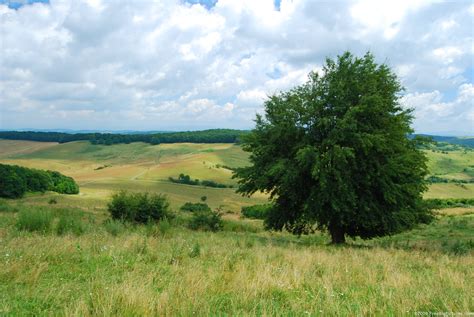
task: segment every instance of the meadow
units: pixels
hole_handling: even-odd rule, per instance
[[[436,210],[436,221],[401,234],[367,241],[356,239],[341,247],[328,246],[329,238],[325,233],[299,237],[288,234],[264,231],[261,220],[241,219],[240,207],[266,202],[266,196],[261,194],[246,198],[236,194],[233,188],[212,188],[172,183],[166,179],[185,173],[194,178],[205,179],[236,186],[229,169],[248,164],[247,155],[236,144],[172,144],[154,145],[136,143],[107,146],[78,142],[60,144],[1,140],[0,145],[0,163],[15,164],[29,167],[57,170],[76,179],[80,186],[80,195],[61,195],[56,193],[30,194],[19,200],[0,200],[0,315],[130,316],[179,315],[266,315],[303,316],[377,315],[384,316],[415,315],[422,313],[455,313],[466,314],[474,311],[474,292],[472,288],[474,260],[474,208],[467,207]],[[106,205],[110,195],[119,189],[165,193],[177,217],[154,225],[139,226],[110,221]],[[469,179],[474,165],[474,152],[461,150],[438,152],[426,149],[432,174],[454,179]],[[189,215],[177,209],[187,201],[197,202],[204,195],[212,209],[220,207],[223,213],[224,230],[214,233],[189,230],[186,225]],[[474,198],[474,184],[438,183],[431,185],[426,198]],[[40,228],[32,232],[23,228]],[[57,203],[50,204],[52,197]]]

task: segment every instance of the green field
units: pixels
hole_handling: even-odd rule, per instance
[[[81,201],[85,204],[98,208],[105,208],[105,202],[113,192],[123,189],[164,193],[168,195],[173,207],[177,207],[188,201],[197,201],[202,196],[207,196],[209,205],[214,208],[221,207],[229,211],[238,212],[242,206],[266,202],[265,195],[255,195],[251,198],[243,197],[235,193],[234,189],[218,189],[206,187],[175,184],[168,181],[168,177],[178,177],[179,173],[189,174],[192,178],[211,180],[224,184],[235,186],[237,181],[231,179],[232,171],[226,167],[234,168],[247,164],[247,154],[241,150],[239,146],[232,144],[173,144],[151,145],[143,143],[122,144],[109,146],[101,145],[92,145],[88,142],[73,142],[62,144],[1,140],[0,145],[0,162],[35,168],[56,170],[74,178],[80,186],[81,194],[77,197],[63,197],[67,201]],[[47,194],[42,197],[30,198],[40,202],[45,202],[49,199]]]
[[[421,312],[464,314],[474,311],[474,293],[471,282],[474,278],[474,208],[468,207],[438,210],[435,222],[398,235],[365,241],[356,238],[343,247],[328,246],[329,238],[324,232],[298,237],[290,234],[263,231],[262,221],[241,219],[239,213],[242,206],[267,202],[266,195],[260,194],[247,199],[235,193],[235,188],[221,189],[170,183],[168,177],[177,177],[180,173],[235,186],[229,169],[247,164],[247,154],[234,144],[176,144],[154,145],[139,143],[105,146],[79,142],[61,144],[2,140],[0,144],[0,163],[15,164],[29,167],[57,170],[76,179],[80,186],[80,195],[61,195],[56,193],[30,194],[19,200],[0,200],[0,316],[48,315],[75,316],[202,316],[229,315],[314,316],[387,316],[416,315]],[[108,222],[107,203],[111,194],[120,189],[163,193],[168,196],[177,217],[168,223],[143,226],[126,225]],[[458,150],[442,153],[427,150],[431,174],[453,179],[470,180],[474,152]],[[225,230],[215,233],[193,231],[187,228],[188,214],[177,210],[187,201],[198,202],[201,196],[208,196],[207,201],[212,208],[222,207]],[[474,184],[439,183],[431,185],[425,196],[433,198],[474,198]],[[51,227],[43,232],[29,232],[18,227],[22,216],[29,212],[50,214]],[[72,217],[78,221],[71,226],[81,230],[62,233],[58,231],[61,217]],[[58,202],[53,205],[48,203],[52,197]]]

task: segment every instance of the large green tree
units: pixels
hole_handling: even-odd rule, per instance
[[[286,229],[296,234],[310,233],[317,229],[328,229],[333,243],[345,243],[345,236],[367,238],[387,235],[408,229],[418,223],[431,221],[431,213],[422,205],[422,194],[426,189],[424,178],[427,173],[426,158],[417,148],[416,140],[410,139],[412,111],[401,107],[399,100],[402,88],[396,76],[386,64],[377,64],[370,52],[360,58],[346,52],[335,60],[327,59],[321,74],[314,72],[310,73],[308,82],[289,91],[269,97],[265,104],[265,115],[256,117],[256,127],[242,142],[243,150],[250,152],[251,166],[237,169],[234,176],[239,179],[238,192],[248,196],[260,190],[269,193],[274,206],[269,213],[265,221],[267,228],[278,230]]]

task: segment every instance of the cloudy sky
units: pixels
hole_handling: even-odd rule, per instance
[[[191,130],[207,128],[252,128],[255,116],[267,96],[304,82],[309,71],[320,69],[325,57],[334,57],[348,49],[358,56],[369,50],[374,53],[378,61],[389,64],[399,76],[406,89],[402,102],[415,109],[414,129],[421,133],[474,135],[474,45],[474,6],[472,1],[439,2],[411,0],[386,1],[246,0],[157,0],[122,1],[118,0],[58,1],[0,0],[0,129],[50,129],[147,130]]]

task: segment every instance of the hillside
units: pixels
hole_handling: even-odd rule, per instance
[[[242,204],[265,200],[263,196],[255,197],[250,200],[234,193],[234,189],[216,189],[170,183],[167,178],[176,177],[181,173],[188,174],[193,178],[210,180],[227,185],[236,185],[235,180],[231,179],[232,172],[230,169],[248,164],[248,155],[236,144],[224,143],[206,144],[182,143],[154,145],[138,142],[128,144],[102,145],[94,145],[86,141],[78,141],[59,144],[42,142],[24,141],[0,140],[0,162],[37,168],[57,170],[76,179],[81,187],[82,194],[102,197],[114,190],[124,188],[166,192],[176,204],[189,200],[196,199],[197,195],[220,196],[211,199],[211,203],[216,207],[222,203],[237,212]],[[469,148],[439,144],[426,150],[430,175],[453,181],[461,181],[468,182],[474,179],[474,150]],[[425,197],[434,198],[467,198],[474,197],[474,184],[436,183],[431,185]],[[98,196],[97,189],[102,193]]]
[[[86,141],[78,141],[59,144],[24,141],[0,140],[0,163],[14,164],[41,169],[53,169],[72,177],[79,183],[81,190],[81,197],[70,197],[66,199],[75,200],[80,199],[86,203],[94,204],[103,209],[104,202],[114,190],[124,189],[149,191],[166,193],[170,197],[172,205],[177,208],[186,201],[193,201],[202,196],[208,196],[210,205],[214,208],[222,205],[229,210],[237,212],[241,206],[266,201],[264,195],[256,195],[252,198],[243,197],[235,193],[235,188],[219,189],[170,183],[168,177],[177,177],[180,173],[189,174],[193,179],[210,180],[235,187],[236,181],[231,178],[232,171],[228,168],[234,168],[247,164],[247,154],[237,145],[228,143],[224,144],[202,144],[184,143],[153,145],[142,143],[120,144],[108,146],[102,145],[93,145]]]
[[[327,245],[329,238],[323,231],[299,238],[286,232],[266,232],[260,220],[241,219],[239,213],[242,206],[264,203],[268,200],[261,194],[248,198],[236,194],[234,188],[213,188],[172,183],[167,179],[184,173],[196,178],[234,185],[230,168],[247,165],[249,156],[236,144],[196,144],[186,143],[151,145],[144,143],[93,145],[86,141],[63,143],[0,140],[0,162],[44,169],[53,169],[73,177],[80,185],[80,195],[30,194],[19,200],[0,200],[0,259],[4,265],[0,266],[0,311],[11,315],[46,315],[59,311],[68,316],[99,315],[192,315],[279,315],[283,313],[298,316],[314,311],[329,315],[364,315],[433,310],[438,311],[470,311],[472,307],[472,289],[466,281],[472,279],[472,244],[473,208],[448,208],[437,212],[437,221],[397,235],[366,241],[357,239],[340,248]],[[171,221],[145,226],[126,225],[111,221],[106,208],[110,195],[119,189],[166,194],[176,215]],[[432,148],[426,150],[432,175],[456,180],[472,178],[473,150]],[[197,202],[203,195],[213,209],[220,207],[223,212],[223,231],[216,233],[193,231],[185,227],[190,215],[178,210],[186,202]],[[429,186],[427,198],[474,197],[474,184],[436,183]],[[49,227],[41,232],[30,232],[18,226],[28,219],[49,221]]]

